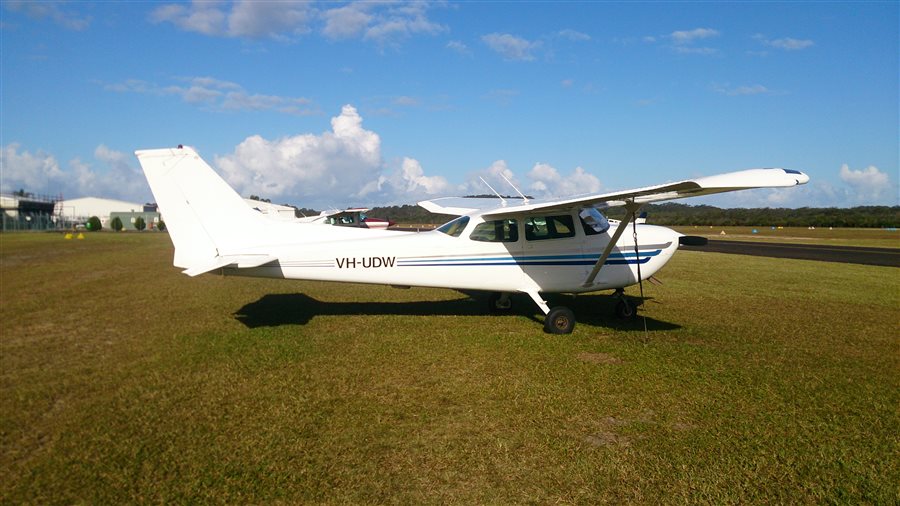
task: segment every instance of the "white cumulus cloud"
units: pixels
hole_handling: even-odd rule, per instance
[[[897,198],[896,187],[890,184],[890,180],[888,174],[880,171],[876,166],[869,166],[864,169],[854,170],[849,168],[848,164],[843,164],[839,171],[839,178],[852,189],[855,202],[859,204],[873,204],[890,198],[892,192],[895,203]]]
[[[368,9],[366,4],[355,4],[326,10],[322,16],[326,22],[322,32],[327,38],[338,40],[341,39],[346,39],[358,36],[366,29],[373,20],[373,16],[365,11]]]
[[[227,32],[229,36],[244,37],[256,37],[273,36],[284,33],[293,34],[305,33],[309,31],[308,25],[312,11],[308,2],[272,2],[244,0],[235,3],[232,10],[228,16]]]
[[[259,39],[265,37],[284,40],[291,40],[314,31],[331,40],[360,39],[371,41],[383,46],[397,43],[411,36],[420,34],[433,35],[447,31],[446,27],[429,19],[428,10],[442,3],[416,2],[395,2],[357,1],[338,6],[326,3],[319,7],[313,2],[294,0],[270,1],[241,0],[228,2],[199,0],[188,4],[164,4],[153,10],[150,16],[151,21],[157,23],[171,23],[180,29],[209,36]]]
[[[349,195],[369,181],[378,178],[381,168],[380,138],[377,134],[362,127],[362,119],[354,107],[347,105],[342,108],[341,114],[331,120],[332,130],[318,135],[310,134],[296,135],[269,141],[258,135],[249,137],[239,144],[232,154],[215,157],[215,163],[222,171],[226,179],[240,192],[246,194],[256,194],[270,198],[289,196],[302,199]]]
[[[775,93],[774,92],[761,84],[745,85],[733,87],[726,85],[722,85],[713,83],[712,89],[718,93],[730,96],[768,95]]]
[[[464,194],[489,194],[493,193],[485,182],[498,192],[504,195],[517,195],[516,190],[510,186],[510,182],[523,193],[536,198],[564,197],[582,194],[599,192],[602,186],[598,178],[579,167],[567,174],[562,173],[554,167],[545,163],[537,163],[525,175],[525,183],[521,181],[505,160],[497,160],[485,169],[469,174],[466,181],[459,189]]]
[[[74,13],[63,8],[66,2],[48,1],[31,1],[12,0],[3,2],[3,6],[8,10],[14,12],[22,12],[29,17],[37,20],[48,19],[68,29],[79,31],[85,30],[90,25],[91,19],[89,16],[82,16]]]
[[[176,96],[189,104],[216,111],[271,111],[294,115],[310,115],[319,112],[312,106],[312,101],[304,97],[272,95],[248,92],[239,84],[206,76],[196,77],[178,78],[175,84],[163,86],[137,79],[129,79],[123,82],[104,85],[106,90],[122,93],[138,93],[162,96]]]
[[[134,201],[144,201],[150,198],[149,188],[135,158],[129,154],[111,149],[101,143],[94,151],[94,160],[86,163],[78,158],[72,159],[64,168],[53,155],[41,151],[33,152],[22,150],[18,143],[12,143],[4,147],[0,153],[0,165],[2,169],[0,188],[4,193],[23,189],[28,192],[54,194],[62,193],[66,198],[89,196],[113,198]]]
[[[674,31],[666,37],[672,42],[671,49],[677,53],[682,54],[690,54],[711,55],[719,53],[717,49],[710,47],[696,45],[696,41],[717,37],[720,35],[720,31],[710,28],[698,28],[689,30]]]
[[[498,192],[505,195],[510,194],[515,196],[515,191],[511,188],[506,180],[507,179],[521,189],[522,185],[518,182],[514,173],[509,167],[505,160],[496,160],[487,167],[468,174],[464,183],[458,187],[458,192],[463,194],[470,195],[492,194],[494,193],[487,185],[491,186]]]
[[[573,41],[588,41],[592,39],[588,34],[571,29],[565,29],[557,32],[557,36]]]
[[[793,51],[806,49],[815,45],[814,41],[807,39],[798,39],[787,37],[776,39],[770,39],[762,34],[757,34],[752,37],[767,46],[788,51]]]
[[[388,175],[382,174],[365,185],[351,197],[362,199],[367,203],[386,204],[386,205],[405,204],[439,196],[446,196],[454,191],[452,187],[443,176],[427,176],[419,161],[405,156],[400,167]]]
[[[691,43],[697,40],[718,36],[720,34],[717,30],[709,28],[697,28],[692,30],[678,31],[673,32],[669,35],[675,44],[686,44]]]
[[[569,174],[563,175],[553,166],[543,163],[536,163],[528,174],[528,178],[532,181],[530,188],[537,196],[550,197],[570,196],[579,194],[599,192],[602,186],[598,178],[586,171],[581,167],[577,167]]]
[[[815,43],[811,40],[801,40],[790,38],[774,39],[768,43],[770,46],[786,50],[798,50],[812,47]]]
[[[24,150],[20,151],[20,143],[11,143],[3,148],[0,158],[0,166],[3,170],[0,174],[0,185],[5,193],[22,189],[36,193],[54,191],[54,187],[64,181],[66,175],[61,169],[59,163],[53,155],[38,151],[34,153]]]
[[[520,61],[530,61],[535,60],[534,51],[542,45],[540,41],[532,41],[506,33],[493,33],[482,36],[482,40],[489,48],[502,56],[505,60]]]
[[[424,2],[415,2],[388,8],[386,11],[378,13],[375,17],[375,22],[365,30],[364,39],[376,42],[381,45],[397,43],[396,42],[417,34],[434,35],[447,31],[446,26],[430,21],[427,16],[427,9],[431,6]]]
[[[407,184],[405,190],[409,193],[416,193],[424,191],[427,195],[437,195],[449,190],[449,184],[446,179],[440,176],[426,176],[421,165],[417,160],[410,158],[404,158],[401,169],[402,180]]]
[[[287,1],[279,2],[261,2],[246,0],[227,3],[217,2],[195,1],[188,5],[176,4],[165,4],[154,9],[150,17],[151,21],[158,23],[168,22],[185,31],[197,32],[209,36],[258,38],[263,37],[278,37],[287,34],[293,35],[307,32],[312,10],[308,2]]]
[[[445,47],[454,51],[462,55],[468,55],[472,53],[466,44],[460,41],[452,40],[446,44]]]

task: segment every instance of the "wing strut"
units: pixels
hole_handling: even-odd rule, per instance
[[[616,231],[610,240],[605,249],[585,281],[582,287],[590,287],[593,283],[596,277],[608,258],[619,239],[626,229],[629,223],[633,218],[641,205],[631,201],[625,204],[626,212],[625,218],[619,224]]]

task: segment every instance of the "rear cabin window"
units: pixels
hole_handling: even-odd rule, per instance
[[[532,241],[573,237],[575,236],[575,231],[573,219],[570,215],[556,215],[558,216],[536,217],[532,217],[525,220],[525,236],[527,240]]]
[[[478,224],[470,235],[470,239],[474,241],[489,242],[514,242],[518,241],[518,225],[517,220],[511,219],[506,219],[502,220],[494,220]]]
[[[465,228],[469,221],[469,217],[463,216],[447,223],[438,228],[437,230],[450,236],[455,237],[459,237],[462,232]]]

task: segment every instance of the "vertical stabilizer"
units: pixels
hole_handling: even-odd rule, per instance
[[[248,207],[241,197],[190,147],[173,148],[135,151],[136,155],[145,174],[175,247],[174,266],[187,268],[206,263],[221,254],[242,247],[241,232],[257,230],[263,217]]]

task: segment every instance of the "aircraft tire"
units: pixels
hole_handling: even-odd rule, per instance
[[[511,299],[507,298],[506,305],[500,305],[499,302],[502,298],[502,294],[498,292],[493,292],[490,296],[488,300],[489,311],[493,314],[503,313],[507,313],[511,311],[512,307]]]
[[[636,316],[636,310],[635,306],[624,299],[620,299],[617,303],[615,307],[615,314],[617,318],[622,319],[630,319]]]
[[[558,306],[551,309],[550,312],[546,315],[544,327],[546,332],[553,334],[571,334],[576,324],[574,312],[568,308],[563,306]]]

